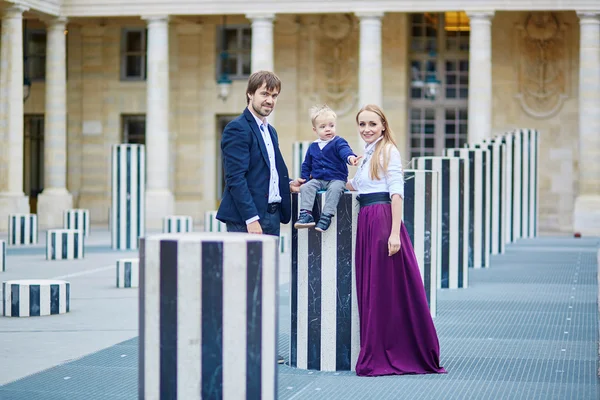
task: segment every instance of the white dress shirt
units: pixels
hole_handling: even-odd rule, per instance
[[[269,188],[268,203],[281,203],[281,198],[279,188],[279,177],[276,165],[275,152],[274,147],[268,127],[269,125],[267,119],[265,118],[264,122],[251,112],[255,120],[261,133],[267,151],[270,167],[270,175]],[[246,225],[259,219],[259,215],[246,220]]]
[[[400,153],[395,146],[390,145],[390,157],[387,170],[384,174],[380,171],[380,179],[371,179],[370,174],[370,161],[376,145],[382,139],[381,137],[365,147],[365,153],[362,161],[358,168],[354,178],[350,180],[352,187],[361,194],[384,192],[389,192],[390,198],[394,194],[399,194],[402,199],[404,196],[404,184],[403,171]],[[383,151],[380,158],[380,165],[383,165]]]

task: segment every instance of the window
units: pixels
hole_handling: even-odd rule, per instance
[[[129,144],[145,144],[145,134],[146,126],[145,115],[122,115],[122,143]]]
[[[26,46],[25,53],[26,57],[24,65],[25,70],[24,74],[32,81],[38,81],[45,80],[46,66],[46,30],[34,30],[28,29],[26,32]]]
[[[121,80],[146,80],[146,28],[126,28],[122,30],[121,49]]]
[[[217,79],[226,74],[232,79],[245,79],[250,75],[251,69],[251,27],[247,25],[240,25],[238,26],[219,26],[217,33],[218,37],[217,72]]]

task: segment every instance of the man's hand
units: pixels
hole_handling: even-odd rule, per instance
[[[300,192],[300,187],[306,180],[301,178],[297,178],[291,182],[290,183],[290,190],[292,193],[296,193]]]
[[[255,234],[263,234],[261,226],[258,220],[257,221],[253,221],[253,222],[247,225],[247,227],[248,233]]]
[[[348,158],[349,164],[353,166],[357,166],[361,158],[363,158],[363,156],[351,156]]]

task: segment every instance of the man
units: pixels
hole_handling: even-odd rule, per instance
[[[225,177],[225,188],[216,218],[226,223],[228,232],[245,232],[257,234],[267,234],[280,237],[280,223],[288,224],[291,218],[291,202],[290,191],[298,193],[302,179],[290,180],[287,167],[280,152],[277,132],[268,122],[267,118],[275,107],[281,88],[281,81],[274,73],[267,71],[257,71],[249,77],[246,93],[247,107],[242,114],[228,124],[222,134],[221,146]],[[279,355],[278,362],[283,363],[283,358]]]

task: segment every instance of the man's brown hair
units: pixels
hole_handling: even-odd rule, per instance
[[[281,91],[281,80],[273,72],[261,70],[254,73],[249,77],[247,86],[246,95],[246,100],[248,105],[250,100],[248,96],[249,94],[253,95],[265,82],[267,90],[271,91],[275,89],[279,92]]]

